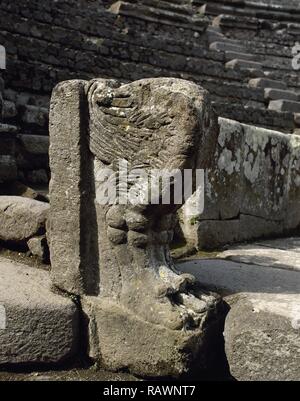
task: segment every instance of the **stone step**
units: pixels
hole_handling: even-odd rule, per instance
[[[0,155],[0,184],[6,183],[4,184],[6,185],[10,182],[15,181],[17,178],[17,166],[15,158],[13,155]]]
[[[277,7],[272,7],[272,5],[266,5],[266,4],[262,7],[256,3],[238,1],[233,3],[226,2],[210,1],[201,6],[200,10],[204,14],[215,16],[222,14],[228,14],[234,16],[245,16],[254,18],[259,19],[263,19],[268,20],[296,22],[300,21],[300,14],[299,10],[293,10],[293,12],[286,12],[282,9],[278,9]],[[262,2],[261,6],[264,4]]]
[[[241,122],[246,124],[272,129],[280,130],[283,132],[289,133],[293,132],[294,128],[294,113],[290,112],[283,112],[275,110],[271,110],[267,109],[263,110],[259,110],[251,107],[247,108],[239,103],[232,103],[231,101],[225,100],[222,102],[213,102],[214,108],[217,114],[222,117]]]
[[[130,17],[136,18],[152,22],[175,26],[191,30],[197,31],[201,33],[205,31],[208,25],[208,21],[200,17],[198,18],[194,16],[193,17],[160,9],[150,7],[140,4],[137,6],[133,4],[121,1],[118,1],[110,7],[109,11],[115,14]]]
[[[210,50],[219,51],[224,51],[222,52],[229,51],[240,53],[244,53],[246,49],[243,46],[234,44],[231,43],[226,41],[221,41],[223,42],[213,42],[209,47]]]
[[[15,127],[17,126],[1,123],[0,124],[0,134],[3,133],[17,133],[19,131],[18,127]]]
[[[231,51],[225,51],[225,56],[226,60],[230,61],[236,59],[242,60],[255,61],[257,60],[257,56],[250,53],[242,53]]]
[[[23,146],[26,151],[27,152],[33,155],[47,155],[49,150],[49,138],[48,136],[40,135],[19,135],[18,137],[19,143]]]
[[[3,105],[2,116],[4,120],[9,120],[14,119],[17,115],[17,111],[15,103],[11,101],[5,100],[3,103]]]
[[[225,66],[228,69],[246,69],[261,70],[263,67],[264,66],[260,63],[248,60],[245,60],[235,59],[226,63]]]
[[[226,41],[226,37],[221,33],[217,31],[210,31],[208,27],[206,33],[208,40],[209,44],[211,44],[215,42],[219,42]]]
[[[79,314],[77,308],[70,298],[51,293],[51,282],[49,272],[17,263],[0,257],[0,366],[4,364],[41,364],[60,363],[73,356],[77,351],[79,336]]]
[[[235,28],[233,29],[245,30],[258,31],[260,27],[259,21],[258,20],[254,18],[230,15],[225,14],[221,14],[214,18],[212,24],[221,28],[222,29],[228,29]]]
[[[269,101],[272,100],[282,100],[297,101],[298,99],[298,97],[296,93],[291,91],[286,90],[282,90],[270,88],[265,88],[264,91],[264,95],[265,99]]]
[[[46,224],[49,212],[49,204],[35,200],[19,196],[0,196],[0,240],[4,242],[9,242],[22,243],[35,236],[44,234],[46,229]]]
[[[236,7],[236,6],[232,7],[227,5],[221,4],[217,4],[214,2],[208,2],[210,3],[206,3],[200,7],[200,12],[204,15],[218,16],[222,14],[237,15],[250,15],[254,17],[256,16],[256,13],[252,11],[248,11],[248,12],[241,8]]]
[[[140,1],[134,0],[126,0],[127,3],[132,3],[137,5],[141,5],[155,8],[185,15],[191,16],[195,13],[192,7],[188,6],[188,2],[183,2],[177,3],[177,2],[162,0],[164,1],[158,0],[144,0]]]
[[[261,247],[257,247],[258,251],[247,255],[247,249],[240,248],[240,262],[236,261],[226,260],[226,256],[221,254],[218,259],[205,260],[197,259],[177,264],[177,269],[182,272],[193,274],[201,283],[223,294],[230,307],[230,311],[226,318],[224,331],[225,345],[225,350],[231,373],[234,378],[241,381],[282,381],[300,381],[299,360],[300,298],[300,271],[291,271],[283,266],[290,265],[292,260],[289,255],[293,254],[294,260],[299,264],[294,246],[288,247],[286,251],[279,252],[276,245],[269,242],[269,251],[260,256]],[[282,245],[286,239],[280,239]],[[247,263],[241,263],[243,259]]]
[[[287,100],[274,100],[269,102],[269,110],[273,110],[281,112],[285,112],[300,113],[300,102],[291,101]]]
[[[281,89],[285,90],[287,89],[287,85],[284,82],[280,81],[271,80],[266,78],[257,78],[255,79],[251,79],[248,84],[250,86],[248,87],[257,88],[264,88]]]
[[[48,120],[49,110],[46,108],[36,106],[32,105],[27,105],[23,106],[20,106],[20,110],[21,118],[22,123],[32,126],[35,125],[41,128],[43,128],[47,129],[48,127]]]

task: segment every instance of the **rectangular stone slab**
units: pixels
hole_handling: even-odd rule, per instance
[[[49,227],[52,271],[52,277],[54,285],[70,293],[79,294],[85,293],[94,294],[94,287],[99,282],[93,273],[98,270],[92,268],[97,262],[97,251],[92,251],[93,245],[97,238],[97,230],[93,230],[93,225],[89,223],[89,218],[94,206],[89,204],[92,188],[89,179],[91,175],[92,168],[89,164],[87,137],[86,132],[87,123],[84,118],[87,113],[83,112],[85,108],[85,81],[75,80],[59,84],[53,91],[50,114],[50,160],[51,174],[50,191],[51,215]],[[95,217],[92,221],[96,221]]]
[[[79,317],[77,308],[70,298],[54,294],[51,290],[50,276],[48,272],[8,260],[0,257],[0,364],[25,364],[59,363],[74,355],[77,351],[78,341]]]

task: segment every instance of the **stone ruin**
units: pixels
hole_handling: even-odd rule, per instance
[[[87,316],[89,329],[89,354],[109,369],[118,370],[128,368],[131,372],[144,376],[177,376],[187,371],[195,360],[201,365],[207,356],[207,344],[213,327],[219,324],[222,317],[220,299],[201,288],[192,275],[178,273],[170,255],[169,244],[173,236],[175,211],[181,206],[171,202],[169,205],[137,202],[120,205],[118,199],[111,204],[101,204],[98,197],[99,186],[104,185],[99,179],[99,170],[110,167],[115,172],[121,157],[127,160],[129,170],[143,167],[150,178],[155,169],[177,170],[204,168],[209,165],[218,132],[217,120],[211,108],[207,92],[189,82],[176,79],[160,78],[137,81],[123,86],[113,80],[69,81],[58,85],[53,93],[50,115],[50,155],[52,176],[50,188],[51,207],[50,226],[50,242],[53,284],[62,290],[82,297],[82,309]],[[160,199],[165,189],[161,187],[158,195]]]
[[[300,32],[300,2],[215,0],[208,2],[197,0],[94,1],[72,1],[44,2],[21,0],[14,4],[3,0],[0,5],[1,17],[0,43],[7,52],[6,69],[0,71],[0,245],[4,253],[0,258],[0,366],[60,364],[73,359],[87,346],[90,360],[112,371],[126,370],[142,376],[179,376],[186,372],[211,372],[215,379],[218,368],[242,380],[299,380],[299,311],[300,143],[300,86],[296,43]],[[130,168],[144,167],[149,177],[151,168],[204,169],[204,212],[190,214],[200,195],[198,190],[183,205],[100,205],[97,198],[99,170],[110,168],[116,176],[116,164],[120,156],[128,162]],[[7,249],[21,252],[17,263]],[[181,258],[200,251],[189,260]],[[82,335],[87,337],[83,347]],[[251,240],[250,244],[236,245]]]

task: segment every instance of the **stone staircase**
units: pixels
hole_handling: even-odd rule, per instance
[[[47,186],[49,179],[49,169],[48,150],[49,146],[48,127],[48,108],[36,98],[35,104],[28,104],[28,96],[25,94],[17,94],[10,90],[5,91],[3,79],[0,76],[1,100],[1,110],[2,112],[0,122],[0,186],[4,183],[4,188],[8,188],[7,184],[19,180],[27,184],[34,186]],[[1,192],[3,195],[3,188]]]
[[[208,22],[201,14],[195,13],[189,1],[174,1],[142,0],[143,1],[132,0],[128,1],[118,1],[110,7],[110,11],[120,15],[138,18],[153,22],[175,26],[202,32],[206,29]]]
[[[9,181],[15,180],[17,176],[17,166],[15,156],[15,141],[18,130],[16,126],[8,124],[3,122],[3,116],[7,115],[10,108],[8,107],[7,103],[3,100],[4,82],[1,76],[1,71],[0,74],[0,185]]]
[[[224,1],[205,2],[197,1],[192,4],[201,5],[200,11],[211,18],[211,23],[217,32],[209,35],[209,49],[224,53],[227,68],[235,70],[243,69],[252,73],[255,71],[259,79],[249,79],[248,86],[254,89],[262,88],[264,92],[264,99],[267,110],[283,113],[291,113],[295,128],[298,126],[300,109],[300,82],[295,86],[289,81],[285,82],[286,72],[290,73],[289,77],[297,79],[292,70],[292,53],[291,48],[285,59],[281,57],[283,45],[279,43],[277,47],[278,57],[266,54],[260,50],[256,52],[255,46],[256,42],[263,42],[264,38],[260,39],[256,32],[265,28],[279,36],[278,27],[288,29],[292,27],[300,31],[300,25],[288,23],[281,21],[296,21],[300,16],[300,9],[293,9],[286,6],[275,6],[245,1]],[[251,41],[247,40],[248,31],[256,31]],[[273,42],[270,48],[274,47]],[[273,21],[268,24],[268,20]],[[252,41],[252,46],[248,46]]]
[[[177,76],[195,81],[210,91],[217,113],[221,116],[254,125],[290,133],[294,132],[298,124],[300,107],[298,84],[296,75],[291,68],[291,51],[285,50],[284,63],[282,57],[272,56],[272,47],[277,46],[276,50],[279,54],[283,46],[279,38],[279,44],[274,44],[270,37],[269,46],[270,54],[265,54],[264,49],[258,46],[259,52],[251,45],[252,37],[241,37],[241,33],[249,27],[252,33],[267,26],[272,33],[273,25],[282,20],[283,16],[296,15],[293,10],[284,6],[275,8],[266,4],[227,0],[210,2],[177,0],[173,1],[142,0],[117,1],[110,8],[111,12],[130,21],[130,25],[135,21],[144,21],[148,24],[158,24],[154,35],[161,38],[163,26],[167,26],[159,47],[163,50],[168,49],[170,62],[167,70],[161,70],[160,75]],[[145,43],[151,43],[152,39],[145,25],[142,34]],[[228,18],[232,20],[230,28],[223,24]],[[167,30],[170,25],[174,28],[173,38]],[[282,22],[291,28],[291,22]],[[179,56],[178,49],[185,54]],[[272,13],[272,18],[266,18]]]

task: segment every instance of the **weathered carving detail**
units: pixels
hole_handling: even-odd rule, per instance
[[[172,201],[168,204],[154,204],[149,201],[103,203],[99,201],[98,193],[107,182],[115,180],[118,194],[124,190],[118,167],[120,160],[126,160],[128,171],[144,170],[145,174],[140,184],[139,199],[145,200],[149,195],[148,183],[153,177],[153,171],[165,169],[181,172],[185,169],[206,168],[213,153],[218,130],[216,118],[210,106],[207,92],[192,83],[175,79],[162,78],[141,80],[124,86],[110,80],[95,80],[89,83],[69,83],[70,88],[84,86],[89,119],[77,135],[88,139],[85,145],[79,141],[85,147],[83,160],[92,160],[91,179],[93,190],[80,190],[82,177],[77,177],[78,197],[87,196],[94,202],[98,241],[97,253],[99,257],[98,266],[99,286],[91,293],[80,284],[70,285],[60,267],[55,271],[58,260],[53,256],[54,283],[67,290],[80,288],[77,292],[83,296],[83,307],[89,317],[91,354],[109,368],[116,369],[127,367],[134,372],[146,375],[178,375],[188,369],[192,361],[199,353],[210,321],[215,321],[218,299],[213,295],[201,289],[193,276],[177,272],[170,256],[169,245],[173,235],[174,213],[181,205]],[[83,264],[73,277],[84,276],[78,282],[92,282],[85,278],[90,267]],[[51,189],[55,192],[58,169],[54,160],[53,165]],[[98,178],[105,168],[112,172],[106,181]],[[53,255],[58,248],[55,231],[51,241]],[[164,182],[157,188],[160,200],[166,188]],[[84,247],[80,247],[79,264],[84,258]],[[81,225],[95,224],[89,216]],[[67,97],[69,89],[67,84],[60,88]],[[54,116],[56,99],[54,93],[52,112]],[[119,348],[124,340],[129,350]],[[129,175],[128,190],[132,189],[133,184]],[[163,344],[157,344],[158,332],[161,337]],[[52,159],[56,158],[55,149],[52,147]],[[83,175],[84,164],[77,171]],[[54,202],[53,209],[62,208]],[[57,131],[53,129],[53,140]],[[78,234],[80,238],[89,234]],[[85,108],[78,102],[83,112]],[[52,222],[53,231],[56,222]],[[148,355],[150,346],[152,355]]]
[[[115,169],[121,159],[127,160],[129,171],[139,168],[144,169],[150,176],[154,169],[182,170],[196,167],[196,160],[201,134],[208,136],[209,124],[212,120],[208,106],[203,102],[204,92],[194,85],[181,80],[159,79],[139,81],[132,84],[120,86],[115,81],[97,80],[92,83],[88,92],[90,119],[89,133],[90,137],[90,149],[98,162],[98,167]],[[122,305],[149,322],[163,325],[174,330],[200,327],[204,314],[214,305],[215,298],[198,290],[194,277],[184,274],[178,275],[169,253],[169,244],[173,235],[173,222],[172,215],[180,205],[149,205],[99,205],[98,209],[102,260],[100,267],[100,297],[114,298]]]

